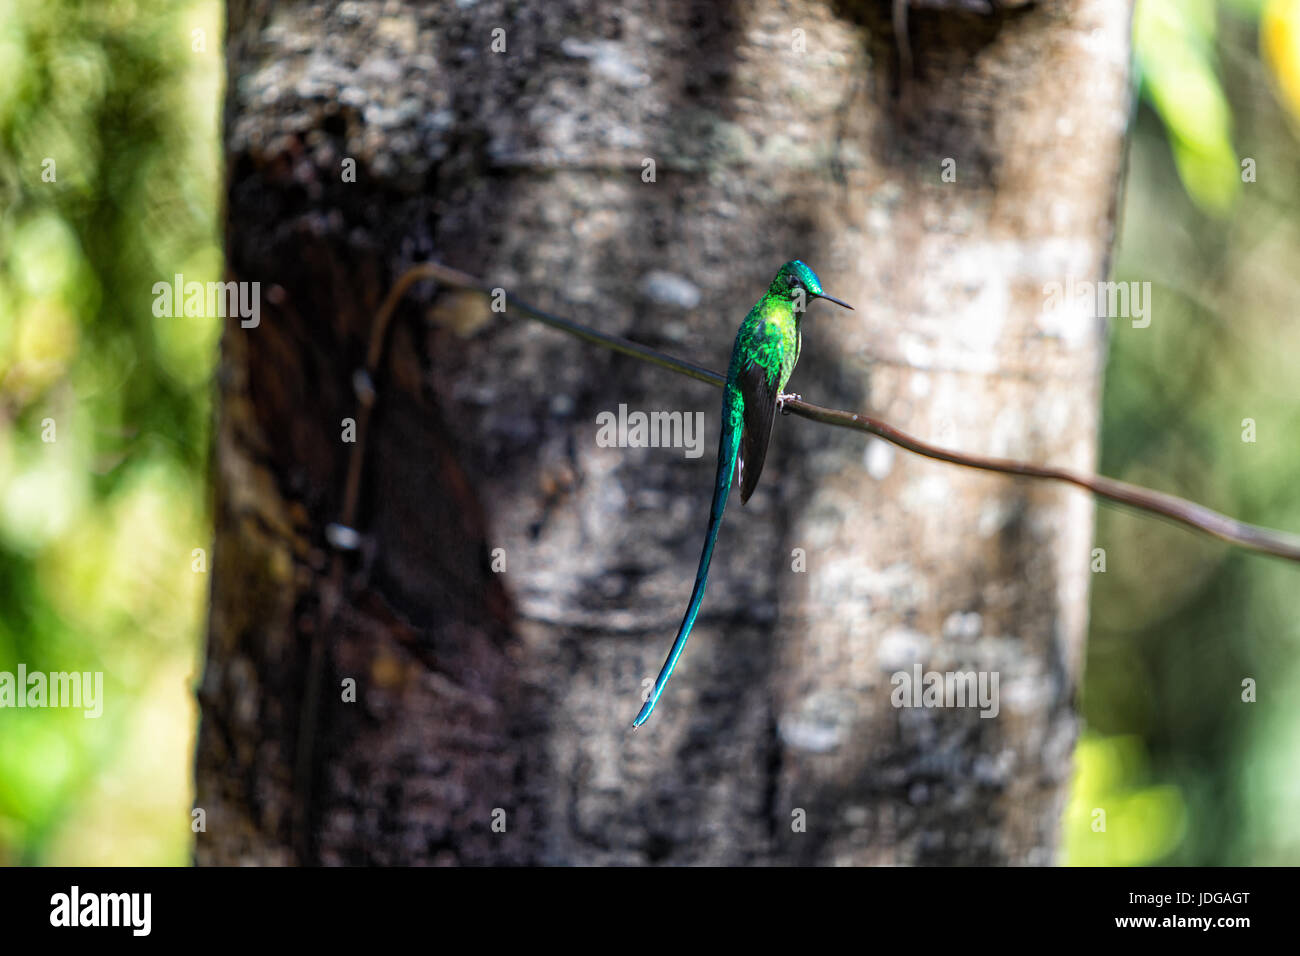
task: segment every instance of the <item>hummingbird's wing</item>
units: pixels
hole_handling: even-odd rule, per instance
[[[741,504],[746,503],[756,486],[763,467],[773,425],[777,394],[777,377],[752,359],[740,372],[737,383],[743,399],[743,429],[736,472],[741,484],[740,494]]]

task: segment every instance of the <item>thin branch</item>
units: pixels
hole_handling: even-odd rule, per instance
[[[413,283],[424,277],[417,270],[409,270],[395,283],[381,306],[370,331],[365,364],[354,372],[351,383],[357,401],[355,438],[348,459],[340,518],[325,533],[333,546],[328,579],[323,587],[314,629],[311,635],[304,691],[300,708],[293,781],[294,799],[291,827],[299,865],[307,865],[313,861],[311,823],[315,743],[326,662],[332,655],[337,613],[342,601],[345,569],[343,550],[357,550],[362,538],[356,526],[370,421],[376,401],[374,381],[378,374],[387,344],[390,320],[398,302]]]
[[[1092,475],[1063,468],[958,452],[924,442],[882,421],[868,415],[827,408],[801,400],[789,400],[784,406],[789,412],[814,421],[869,433],[918,455],[964,467],[1034,479],[1068,483],[1091,492],[1098,497],[1171,520],[1192,529],[1252,551],[1300,563],[1300,537],[1242,522],[1185,499],[1103,476]],[[524,315],[583,340],[719,387],[726,381],[720,373],[675,358],[651,348],[591,328],[537,308],[506,292],[505,300]],[[495,289],[482,280],[431,261],[414,267],[401,276],[381,309],[376,325],[385,328],[398,299],[416,282],[430,278],[447,285],[492,295]]]

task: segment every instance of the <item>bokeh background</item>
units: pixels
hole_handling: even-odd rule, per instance
[[[72,710],[0,710],[0,864],[185,864],[190,856],[191,765],[210,540],[208,454],[219,319],[153,317],[151,286],[178,273],[204,281],[221,278],[220,108],[223,86],[221,3],[164,0],[0,0],[0,671],[103,671],[108,705],[97,721]],[[1300,532],[1298,376],[1300,361],[1300,0],[1138,0],[1134,22],[1135,112],[1113,279],[1151,283],[1151,325],[1113,324],[1104,398],[1101,461],[1105,473],[1192,498],[1249,521]],[[1084,720],[1072,800],[1063,820],[1063,860],[1076,864],[1300,864],[1300,706],[1289,691],[1300,678],[1300,568],[1238,552],[1149,518],[1101,507],[1095,536],[1107,569],[1093,575],[1092,623],[1081,703]],[[1242,702],[1245,678],[1257,681],[1257,703]],[[1096,808],[1106,810],[1106,831],[1094,830]]]

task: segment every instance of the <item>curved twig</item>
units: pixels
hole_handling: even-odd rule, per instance
[[[953,451],[922,441],[870,415],[826,408],[803,400],[788,400],[784,407],[791,413],[821,423],[866,432],[916,454],[960,466],[1026,478],[1069,483],[1102,498],[1154,514],[1248,550],[1300,563],[1300,537],[1243,522],[1186,499],[1107,477],[1078,472],[1063,468]],[[675,358],[657,350],[544,311],[506,292],[506,301],[524,315],[583,340],[719,387],[726,381],[718,372]],[[376,324],[385,328],[398,301],[414,282],[430,279],[455,287],[492,295],[495,289],[480,279],[437,263],[429,262],[415,266],[400,277],[381,308]]]

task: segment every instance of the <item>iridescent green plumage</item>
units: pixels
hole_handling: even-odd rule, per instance
[[[801,317],[808,299],[822,297],[850,309],[846,303],[825,294],[815,273],[800,260],[792,260],[781,267],[764,296],[751,309],[737,333],[724,388],[717,474],[708,529],[692,594],[678,634],[651,693],[633,723],[635,729],[649,717],[674,670],[691,631],[703,597],[712,556],[734,474],[740,476],[742,505],[750,498],[763,466],[775,412],[784,400],[784,388],[798,360],[801,343]]]

